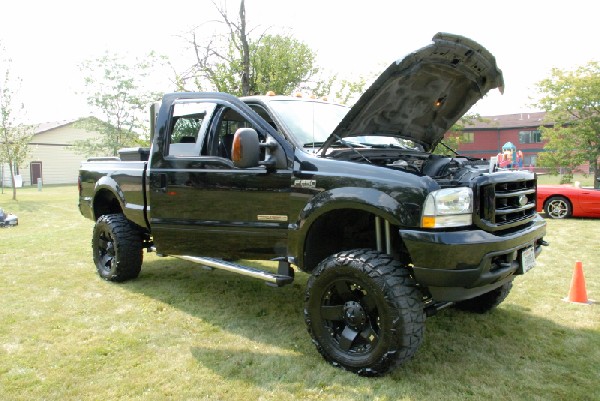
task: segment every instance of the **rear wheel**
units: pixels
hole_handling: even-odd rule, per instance
[[[335,366],[339,366],[365,376],[378,375],[413,357],[424,337],[425,319],[422,297],[407,269],[390,256],[373,250],[359,249],[335,254],[321,262],[309,280],[306,293],[304,314],[308,330],[318,350],[324,358]]]
[[[456,308],[466,311],[478,313],[485,313],[496,307],[506,299],[509,294],[513,284],[512,285],[512,280],[489,292],[474,298],[459,302],[456,304]]]
[[[560,196],[556,196],[550,198],[546,201],[544,209],[547,215],[551,218],[556,219],[560,219],[570,217],[572,213],[571,205],[568,199],[564,197]]]
[[[135,278],[139,275],[143,259],[142,244],[142,238],[141,234],[137,228],[125,218],[123,214],[102,215],[97,221],[94,227],[92,242],[93,258],[98,274],[105,280],[118,282]]]

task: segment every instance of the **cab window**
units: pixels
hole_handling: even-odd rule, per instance
[[[168,139],[168,155],[173,156],[199,156],[202,140],[202,132],[208,124],[208,118],[216,106],[212,103],[194,102],[186,102],[184,103],[178,103],[174,104]]]
[[[235,132],[240,128],[257,128],[250,122],[236,111],[230,108],[225,107],[215,113],[215,120],[205,138],[204,139],[201,155],[219,156],[224,158],[231,159],[231,148]]]

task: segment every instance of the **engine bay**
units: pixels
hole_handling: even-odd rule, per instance
[[[478,159],[461,156],[437,155],[416,150],[400,149],[337,149],[328,154],[329,158],[360,163],[375,165],[423,176],[428,176],[436,180],[442,187],[449,186],[454,186],[459,182],[469,181],[489,170],[489,162],[484,159]]]

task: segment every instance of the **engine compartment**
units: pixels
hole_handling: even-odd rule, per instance
[[[443,187],[455,186],[460,182],[467,182],[489,170],[489,162],[484,159],[477,159],[460,156],[437,155],[416,150],[400,149],[364,149],[338,149],[330,153],[328,157],[340,160],[375,165],[418,175],[431,177]]]

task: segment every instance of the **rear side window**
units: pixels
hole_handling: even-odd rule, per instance
[[[173,104],[173,113],[170,128],[168,147],[168,155],[173,156],[199,156],[202,143],[202,133],[208,124],[208,119],[215,107],[214,103],[199,102],[191,102],[186,102]]]

